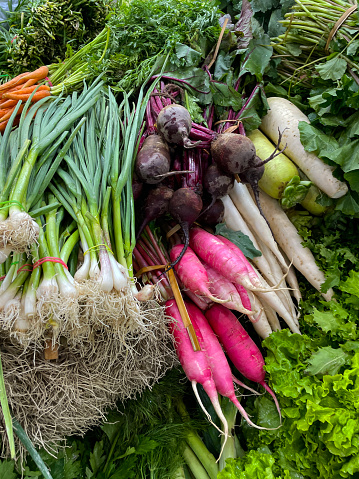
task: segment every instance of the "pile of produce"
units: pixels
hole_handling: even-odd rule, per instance
[[[0,86],[0,375],[1,477],[130,479],[139,477],[189,479],[354,477],[359,474],[357,425],[359,256],[357,241],[359,207],[356,100],[358,88],[356,6],[339,0],[314,2],[165,0],[112,2],[108,5],[98,1],[52,3],[42,0],[10,10],[2,35],[17,37],[0,52],[3,82]],[[42,47],[36,56],[29,45],[41,38]]]

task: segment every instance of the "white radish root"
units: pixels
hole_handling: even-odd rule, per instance
[[[301,246],[303,239],[298,233],[296,228],[291,222],[279,204],[277,200],[273,199],[264,193],[260,191],[260,199],[263,211],[270,225],[276,240],[296,269],[300,271],[313,287],[319,291],[325,279],[324,273],[320,270],[316,263],[313,255],[309,248]],[[329,302],[333,295],[333,291],[331,288],[325,293],[321,295]]]
[[[231,199],[247,223],[251,225],[251,227],[256,235],[261,238],[262,242],[268,246],[277,258],[280,264],[283,268],[287,269],[287,265],[283,256],[279,250],[278,246],[268,225],[259,210],[249,191],[245,185],[241,183],[236,182],[230,194]]]
[[[267,114],[262,120],[260,128],[272,141],[276,143],[278,139],[278,129],[283,134],[279,146],[280,150],[286,146],[285,153],[305,174],[316,186],[332,198],[339,198],[346,194],[348,190],[347,185],[334,177],[332,173],[334,168],[326,164],[314,154],[306,151],[301,143],[298,125],[300,121],[310,123],[308,117],[296,107],[293,103],[286,99],[277,97],[271,97],[267,99],[270,109]]]

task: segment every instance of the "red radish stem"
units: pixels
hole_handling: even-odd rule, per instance
[[[202,263],[207,273],[209,281],[209,288],[211,292],[224,301],[227,300],[224,304],[226,308],[235,310],[251,317],[255,312],[250,309],[246,309],[243,305],[239,294],[236,289],[234,284],[229,281],[219,273],[208,265],[204,263]]]
[[[204,314],[206,318],[222,344],[224,349],[232,362],[239,372],[248,379],[262,385],[269,394],[273,397],[281,420],[281,413],[277,398],[274,393],[265,382],[264,359],[259,349],[232,312],[220,305],[213,305],[213,307]]]
[[[198,351],[194,351],[187,330],[184,325],[179,311],[175,301],[172,299],[166,302],[167,313],[172,319],[169,324],[169,328],[175,340],[175,347],[177,355],[187,377],[191,381],[194,392],[199,403],[202,409],[205,413],[208,419],[219,431],[225,435],[225,441],[228,437],[228,424],[221,409],[218,399],[218,393],[212,375],[211,369],[206,355],[203,350]],[[222,422],[224,427],[224,432],[219,429],[213,422],[209,414],[204,407],[199,397],[197,389],[197,383],[202,385],[210,400],[219,418]],[[197,325],[193,321],[193,326],[200,344],[201,348],[204,343],[201,333]]]
[[[235,394],[231,370],[225,355],[217,338],[205,317],[199,309],[193,304],[186,302],[186,307],[191,319],[192,323],[196,323],[200,330],[203,341],[203,347],[211,369],[214,382],[218,393],[230,399],[230,400],[237,408],[246,421],[253,427],[260,429],[267,429],[267,428],[255,425],[249,418],[246,412],[239,402]]]
[[[221,303],[226,302],[228,298],[224,299],[218,298],[213,295],[209,288],[209,279],[205,268],[195,254],[192,249],[188,247],[179,262],[176,263],[175,270],[179,278],[185,287],[194,293],[208,297],[212,301]],[[184,248],[183,243],[175,246],[171,249],[170,256],[172,262],[175,262],[180,255]]]

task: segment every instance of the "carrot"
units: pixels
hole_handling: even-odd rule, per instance
[[[39,81],[37,78],[32,78],[34,79],[30,79],[26,81],[22,86],[21,84],[21,89],[29,87],[35,84]]]
[[[26,101],[30,97],[31,93],[21,93],[16,92],[12,93],[7,93],[2,96],[6,98],[14,100],[21,100]],[[36,92],[33,96],[31,101],[34,102],[51,95],[50,91],[45,90],[41,90],[43,91]]]
[[[5,113],[0,117],[0,122],[2,122],[9,119],[10,118],[12,114],[15,109],[15,107],[5,110],[1,110]],[[24,105],[21,105],[18,111],[19,115],[21,113],[24,107]]]
[[[7,100],[5,99],[4,101],[0,101],[0,109],[5,109],[15,107],[18,101],[19,100]]]
[[[5,83],[1,85],[0,86],[0,92],[8,89],[11,88],[20,83],[24,83],[26,80],[25,76],[29,74],[29,72],[26,72],[17,76]]]
[[[2,133],[4,132],[9,120],[10,119],[3,121],[0,122],[0,132]],[[20,114],[16,116],[13,123],[13,126],[17,126],[19,123],[21,115]]]
[[[47,66],[43,66],[34,71],[26,74],[22,79],[25,79],[25,81],[35,79],[39,80],[43,79],[48,76],[49,70]]]
[[[34,85],[27,88],[21,89],[16,90],[12,92],[7,92],[3,94],[2,98],[12,98],[7,95],[20,95],[31,94],[36,88],[36,92],[41,91],[50,91],[50,87],[46,85],[40,85],[42,86],[36,85]]]
[[[233,313],[221,305],[214,305],[211,309],[206,312],[205,316],[213,330],[218,337],[231,361],[240,373],[249,380],[256,382],[262,385],[265,389],[273,398],[277,407],[278,412],[281,418],[280,408],[276,397],[274,393],[265,382],[264,359],[259,349],[251,338]]]

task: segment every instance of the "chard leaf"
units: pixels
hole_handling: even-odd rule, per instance
[[[178,59],[184,59],[184,65],[189,67],[192,66],[197,66],[200,61],[202,57],[201,53],[193,49],[187,45],[181,44],[182,43],[177,43],[175,47],[175,52]]]
[[[250,238],[246,235],[239,231],[234,231],[230,229],[223,223],[216,225],[215,234],[223,236],[229,240],[239,248],[247,258],[251,259],[258,256],[260,256],[263,254],[255,248]]]
[[[216,82],[212,81],[210,85],[214,102],[216,104],[223,107],[232,107],[236,112],[242,107],[243,102],[241,94],[237,92],[234,88],[224,83]]]
[[[346,70],[347,66],[347,61],[342,58],[338,55],[322,64],[316,66],[315,68],[318,72],[320,76],[323,80],[340,80],[344,74]]]
[[[304,372],[305,373],[312,376],[334,375],[338,373],[342,366],[343,366],[349,361],[350,355],[346,352],[341,349],[342,348],[334,349],[329,346],[320,349],[312,355],[308,361],[309,365]]]
[[[245,49],[248,47],[249,43],[253,37],[252,33],[251,22],[253,14],[251,5],[248,0],[243,0],[242,5],[241,13],[238,21],[235,26],[235,30],[239,36],[237,43],[239,49]]]
[[[262,81],[264,73],[269,64],[273,51],[273,49],[270,45],[270,39],[268,35],[264,35],[259,38],[252,39],[248,46],[249,55],[248,59],[245,63],[244,67],[243,72],[248,72],[256,76],[258,81]]]

